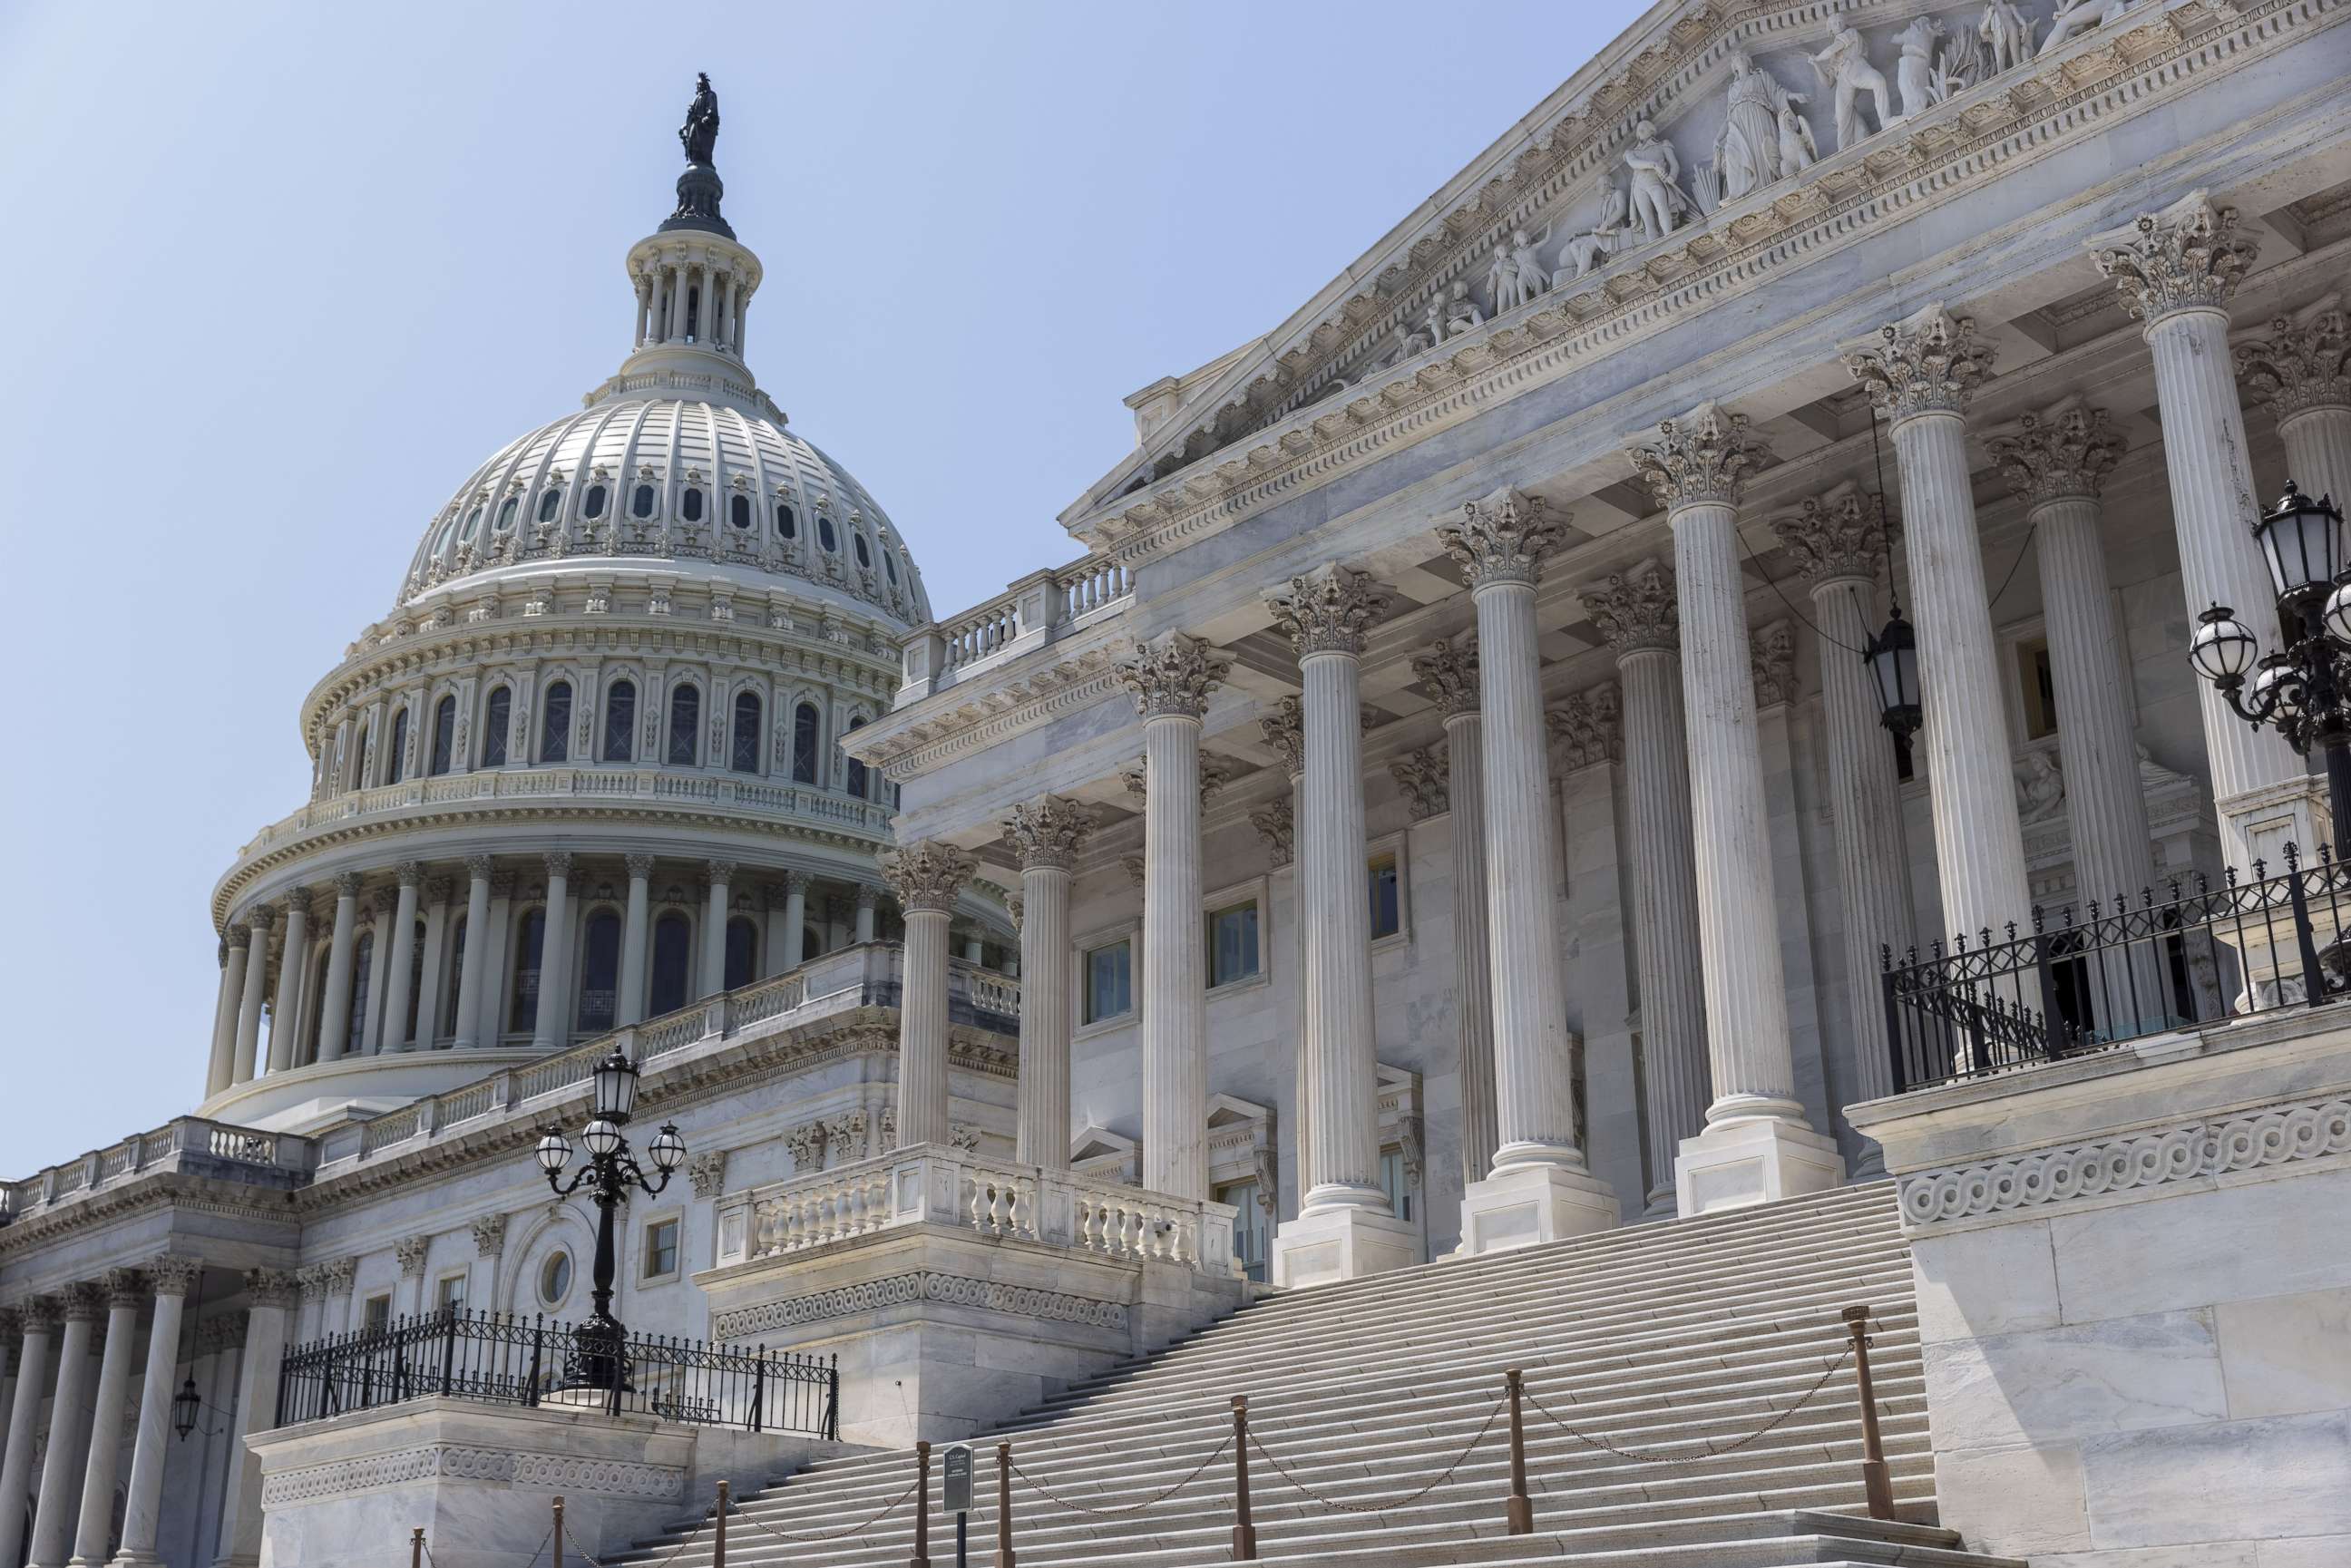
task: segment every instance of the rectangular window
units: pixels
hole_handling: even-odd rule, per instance
[[[654,1221],[646,1226],[643,1253],[642,1278],[650,1280],[670,1276],[677,1272],[679,1261],[679,1219],[671,1218]]]
[[[437,1283],[435,1297],[436,1306],[444,1309],[463,1309],[466,1303],[467,1275],[462,1271],[443,1277]]]
[[[1408,1221],[1414,1219],[1413,1198],[1401,1149],[1383,1150],[1380,1165],[1380,1181],[1395,1218]]]
[[[388,1292],[368,1296],[363,1304],[363,1327],[369,1331],[381,1331],[389,1326],[392,1315],[392,1295]]]
[[[2048,645],[2043,637],[2022,640],[2016,645],[2026,739],[2038,739],[2056,733],[2059,724]]]
[[[1216,1201],[1234,1207],[1234,1249],[1236,1259],[1243,1264],[1246,1278],[1261,1282],[1269,1279],[1270,1233],[1266,1212],[1259,1201],[1259,1185],[1253,1180],[1226,1185],[1216,1191]]]
[[[1211,988],[1254,977],[1259,972],[1259,905],[1253,901],[1215,911],[1207,916],[1209,965],[1208,983]]]
[[[1397,861],[1391,852],[1375,857],[1369,862],[1369,891],[1372,939],[1376,940],[1397,934],[1401,929]]]
[[[1132,1009],[1132,939],[1124,939],[1090,950],[1085,956],[1083,1022],[1090,1024],[1126,1014]]]

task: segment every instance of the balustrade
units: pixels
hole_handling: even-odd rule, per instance
[[[1090,558],[1055,574],[1056,582],[1063,596],[1062,606],[1066,619],[1073,621],[1129,597],[1134,592],[1130,569],[1116,561],[1100,558]]]

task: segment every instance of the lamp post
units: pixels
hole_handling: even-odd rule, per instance
[[[2252,530],[2272,574],[2283,647],[2263,655],[2252,632],[2235,618],[2233,609],[2215,603],[2201,614],[2189,651],[2191,662],[2240,716],[2256,727],[2273,724],[2294,750],[2306,758],[2318,750],[2326,765],[2335,860],[2345,862],[2351,828],[2351,573],[2342,559],[2342,514],[2327,497],[2313,502],[2290,480],[2277,504],[2258,518]]]
[[[686,1156],[686,1145],[674,1124],[664,1124],[647,1148],[655,1174],[649,1177],[639,1165],[622,1129],[632,1120],[640,1071],[617,1047],[593,1069],[592,1118],[581,1133],[589,1161],[566,1182],[562,1173],[571,1158],[572,1145],[559,1128],[544,1134],[535,1155],[559,1198],[588,1186],[600,1210],[590,1318],[576,1330],[566,1376],[569,1386],[603,1389],[614,1396],[624,1390],[624,1327],[610,1311],[616,1270],[614,1212],[627,1201],[632,1186],[657,1196]]]

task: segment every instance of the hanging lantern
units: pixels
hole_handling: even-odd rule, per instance
[[[1903,617],[1896,603],[1884,629],[1869,640],[1864,656],[1876,682],[1881,706],[1881,722],[1889,732],[1905,740],[1917,732],[1923,719],[1917,683],[1916,634],[1912,627]]]
[[[203,1403],[194,1379],[192,1375],[183,1383],[171,1403],[171,1418],[173,1430],[180,1438],[184,1439],[195,1429]]]

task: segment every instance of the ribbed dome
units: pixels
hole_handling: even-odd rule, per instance
[[[415,553],[401,600],[536,561],[578,570],[603,557],[642,567],[647,558],[700,561],[831,587],[911,627],[931,615],[914,562],[884,514],[861,485],[818,448],[789,430],[764,395],[740,385],[712,386],[712,400],[644,393],[631,382],[682,382],[699,378],[655,373],[611,382],[589,407],[511,442],[473,473],[434,519]]]

